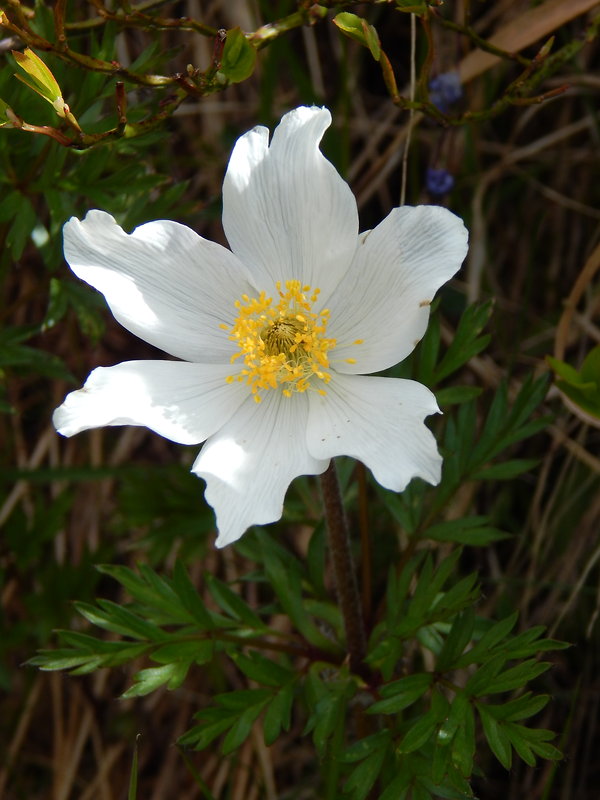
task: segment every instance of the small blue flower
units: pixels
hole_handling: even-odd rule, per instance
[[[462,97],[462,88],[458,72],[452,71],[437,75],[429,82],[429,98],[431,103],[444,113],[448,110],[450,106]]]
[[[449,192],[454,186],[454,177],[446,170],[429,167],[426,172],[426,176],[425,180],[427,191],[432,195],[441,196]]]

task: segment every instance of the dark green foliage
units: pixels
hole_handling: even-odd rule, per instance
[[[278,564],[279,546],[261,533],[260,548],[265,560],[265,581],[271,588],[272,598],[290,606],[295,628],[290,635],[274,635],[265,622],[231,587],[211,575],[205,576],[206,588],[221,611],[211,611],[180,565],[168,580],[142,564],[138,573],[124,567],[102,567],[102,571],[119,581],[133,600],[126,606],[99,599],[96,605],[78,604],[79,611],[95,625],[120,636],[110,642],[83,633],[61,632],[62,648],[42,652],[30,662],[44,669],[69,669],[77,674],[147,656],[158,665],[139,670],[124,697],[144,695],[162,686],[175,690],[191,671],[216,659],[228,659],[254,688],[224,692],[196,714],[196,723],[181,739],[181,745],[201,750],[220,737],[222,754],[232,753],[244,742],[259,719],[268,746],[290,729],[293,717],[305,716],[304,730],[322,758],[335,758],[344,777],[344,792],[354,799],[365,799],[377,781],[389,772],[394,776],[381,798],[405,786],[414,796],[467,797],[476,751],[477,717],[492,752],[505,767],[510,767],[513,749],[527,764],[535,764],[535,757],[558,758],[560,753],[549,741],[553,734],[521,724],[544,708],[550,697],[521,689],[552,666],[530,656],[565,645],[543,637],[540,627],[514,635],[515,615],[492,625],[477,617],[472,605],[477,597],[474,575],[455,580],[460,549],[435,567],[430,556],[417,555],[398,573],[390,572],[385,621],[376,626],[371,637],[367,683],[348,673],[335,640],[318,634],[309,611],[297,614],[291,599],[295,586],[297,604],[309,604],[298,582],[283,592]],[[353,741],[349,738],[353,716],[364,713],[365,701],[367,718],[376,723],[376,731]],[[434,657],[433,669],[424,669],[421,660],[411,656],[412,671],[398,677],[400,663],[405,671],[412,641]],[[290,660],[302,652],[309,665],[298,672]],[[509,695],[500,702],[488,702],[491,695]],[[422,771],[427,759],[431,770]]]

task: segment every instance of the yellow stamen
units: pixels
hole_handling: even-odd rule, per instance
[[[239,314],[231,327],[221,325],[229,331],[229,338],[238,344],[239,351],[232,356],[231,362],[241,359],[242,366],[238,373],[227,377],[227,383],[238,381],[247,384],[257,403],[261,400],[260,391],[280,388],[284,397],[291,397],[294,392],[304,392],[313,387],[322,395],[326,392],[319,385],[313,386],[315,379],[325,385],[330,381],[328,352],[336,346],[336,340],[325,337],[330,309],[314,312],[311,307],[317,300],[320,290],[305,286],[295,280],[289,280],[283,288],[279,281],[276,285],[278,300],[274,305],[272,298],[262,291],[257,299],[243,295],[241,300],[234,303]]]

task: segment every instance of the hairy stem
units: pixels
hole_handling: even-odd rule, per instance
[[[359,673],[366,651],[366,639],[361,606],[359,598],[354,565],[350,547],[349,533],[341,496],[335,463],[332,459],[330,466],[321,476],[321,482],[331,558],[333,564],[338,601],[343,617],[351,669]]]

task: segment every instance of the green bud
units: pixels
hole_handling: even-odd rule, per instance
[[[334,24],[346,35],[369,49],[374,59],[379,61],[381,53],[380,42],[376,29],[359,16],[349,12],[340,12],[333,20]]]
[[[61,89],[53,74],[40,57],[27,47],[24,52],[12,51],[13,56],[17,62],[18,66],[26,72],[28,77],[26,78],[19,74],[14,76],[50,103],[58,115],[64,118],[66,111]]]
[[[237,27],[227,31],[227,35],[224,47],[219,71],[224,74],[229,82],[236,83],[243,81],[249,77],[254,70],[256,59],[256,50],[250,43],[240,28]]]

